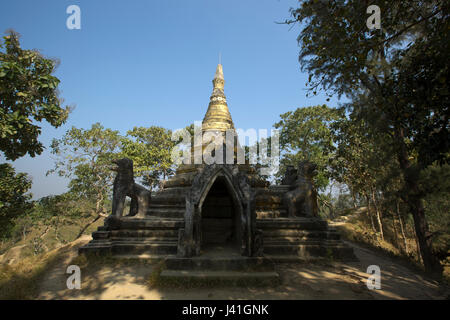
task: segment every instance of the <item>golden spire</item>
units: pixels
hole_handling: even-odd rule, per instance
[[[223,90],[224,88],[225,81],[224,81],[222,65],[219,63],[217,67],[215,75],[213,81],[213,91],[210,98],[210,102],[205,116],[202,123],[202,130],[205,131],[209,130],[220,131],[224,132],[228,129],[234,129],[234,125],[228,108],[225,95]]]

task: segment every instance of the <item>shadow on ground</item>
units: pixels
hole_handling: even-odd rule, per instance
[[[447,288],[440,287],[437,282],[427,279],[385,257],[353,244],[348,243],[354,247],[355,253],[360,261],[352,263],[298,264],[280,264],[276,266],[282,280],[280,285],[273,287],[213,287],[191,288],[153,288],[147,283],[157,265],[142,261],[119,261],[108,259],[93,264],[77,257],[76,248],[63,259],[61,264],[53,267],[45,276],[40,285],[38,299],[203,299],[359,299],[445,299],[448,293]],[[67,290],[66,282],[69,275],[65,273],[67,266],[71,263],[79,263],[81,268],[82,286],[80,290]],[[381,269],[381,290],[369,290],[366,285],[368,274],[366,274],[368,265],[378,265]]]

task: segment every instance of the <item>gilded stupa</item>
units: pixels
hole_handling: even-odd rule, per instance
[[[209,105],[206,113],[202,122],[202,130],[205,131],[211,130],[212,131],[216,131],[225,132],[230,129],[234,129],[234,126],[231,115],[229,111],[226,99],[224,92],[224,88],[225,82],[223,72],[223,68],[221,64],[218,64],[215,75],[213,81],[213,91],[211,95]]]

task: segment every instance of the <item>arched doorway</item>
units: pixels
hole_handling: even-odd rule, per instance
[[[189,257],[201,255],[205,245],[220,247],[219,239],[224,240],[221,244],[233,247],[233,252],[243,256],[252,256],[260,254],[261,245],[256,233],[255,193],[250,184],[245,172],[241,172],[238,165],[220,165],[214,164],[203,167],[194,177],[190,188],[186,195],[186,207],[184,215],[184,228],[179,230],[177,255],[181,257]],[[231,202],[227,196],[231,197],[232,206],[228,216],[222,218],[232,222],[227,228],[220,228],[209,234],[208,220],[202,227],[203,213],[203,206],[207,197],[215,194],[220,194],[219,200],[222,196],[228,199],[221,203]],[[217,206],[222,206],[216,202],[208,200],[212,205],[212,209],[208,204],[205,208],[206,216],[212,219],[220,219],[216,214]],[[227,234],[226,230],[233,230],[229,237],[213,236]],[[210,191],[217,181],[217,184],[210,195]]]
[[[240,215],[242,211],[234,191],[226,179],[224,175],[218,175],[208,192],[201,206],[201,226],[202,242],[201,246],[203,252],[209,252],[221,250],[239,252],[239,248],[241,243],[241,232]]]

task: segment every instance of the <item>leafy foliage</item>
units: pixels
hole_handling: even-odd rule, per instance
[[[0,231],[4,237],[6,236],[12,226],[13,219],[26,214],[30,210],[32,205],[30,204],[31,195],[28,191],[31,187],[31,179],[24,173],[18,173],[16,174],[14,169],[10,164],[4,163],[6,164],[0,164]]]
[[[11,31],[0,44],[0,69],[0,149],[5,155],[7,159],[14,160],[27,154],[33,157],[43,152],[43,144],[37,140],[42,130],[37,123],[45,120],[55,127],[62,125],[67,119],[69,112],[69,107],[62,108],[57,89],[60,80],[52,75],[56,66],[56,62],[50,59],[45,58],[36,50],[24,50],[20,46],[18,33]]]
[[[111,190],[114,174],[111,168],[111,161],[120,157],[120,149],[122,141],[118,131],[114,131],[110,129],[106,129],[97,122],[88,130],[73,127],[60,139],[54,139],[51,144],[52,154],[56,155],[55,162],[55,167],[46,174],[56,173],[60,176],[66,177],[71,179],[69,186],[71,192],[87,199],[95,199],[96,204],[95,215],[106,214],[105,202]]]
[[[346,105],[352,119],[364,120],[375,146],[386,154],[392,153],[396,158],[396,162],[391,162],[398,170],[390,170],[389,176],[398,171],[400,176],[396,179],[403,185],[397,189],[399,198],[406,204],[408,210],[414,217],[415,229],[425,267],[430,271],[440,273],[441,268],[431,251],[432,240],[422,202],[424,195],[420,193],[419,180],[420,172],[437,161],[441,164],[448,162],[448,130],[449,126],[448,113],[449,77],[448,73],[449,5],[448,1],[412,1],[390,0],[378,1],[382,14],[382,30],[369,30],[366,26],[366,10],[368,3],[356,0],[301,0],[298,8],[290,10],[293,18],[286,23],[302,23],[302,28],[298,40],[301,47],[299,58],[302,68],[310,74],[308,85],[313,95],[322,88],[329,94],[345,95],[354,101]],[[384,143],[378,138],[384,135]],[[369,163],[369,168],[376,166]]]
[[[316,188],[323,189],[328,185],[330,176],[328,168],[329,161],[335,150],[333,134],[330,128],[332,123],[342,118],[344,114],[339,110],[330,108],[325,105],[319,105],[317,106],[299,108],[292,112],[288,112],[281,115],[281,120],[273,126],[281,130],[280,137],[280,147],[283,157],[280,164],[281,168],[279,172],[280,177],[284,173],[287,165],[297,165],[299,161],[308,160],[318,165],[318,170],[319,174],[315,177]]]
[[[143,177],[144,183],[152,188],[158,186],[161,180],[163,181],[173,173],[173,163],[171,157],[171,152],[176,143],[171,140],[172,131],[161,127],[153,126],[148,128],[140,127],[135,127],[131,130],[127,132],[127,138],[123,139],[122,153],[133,161],[134,165],[134,172],[136,177]]]

